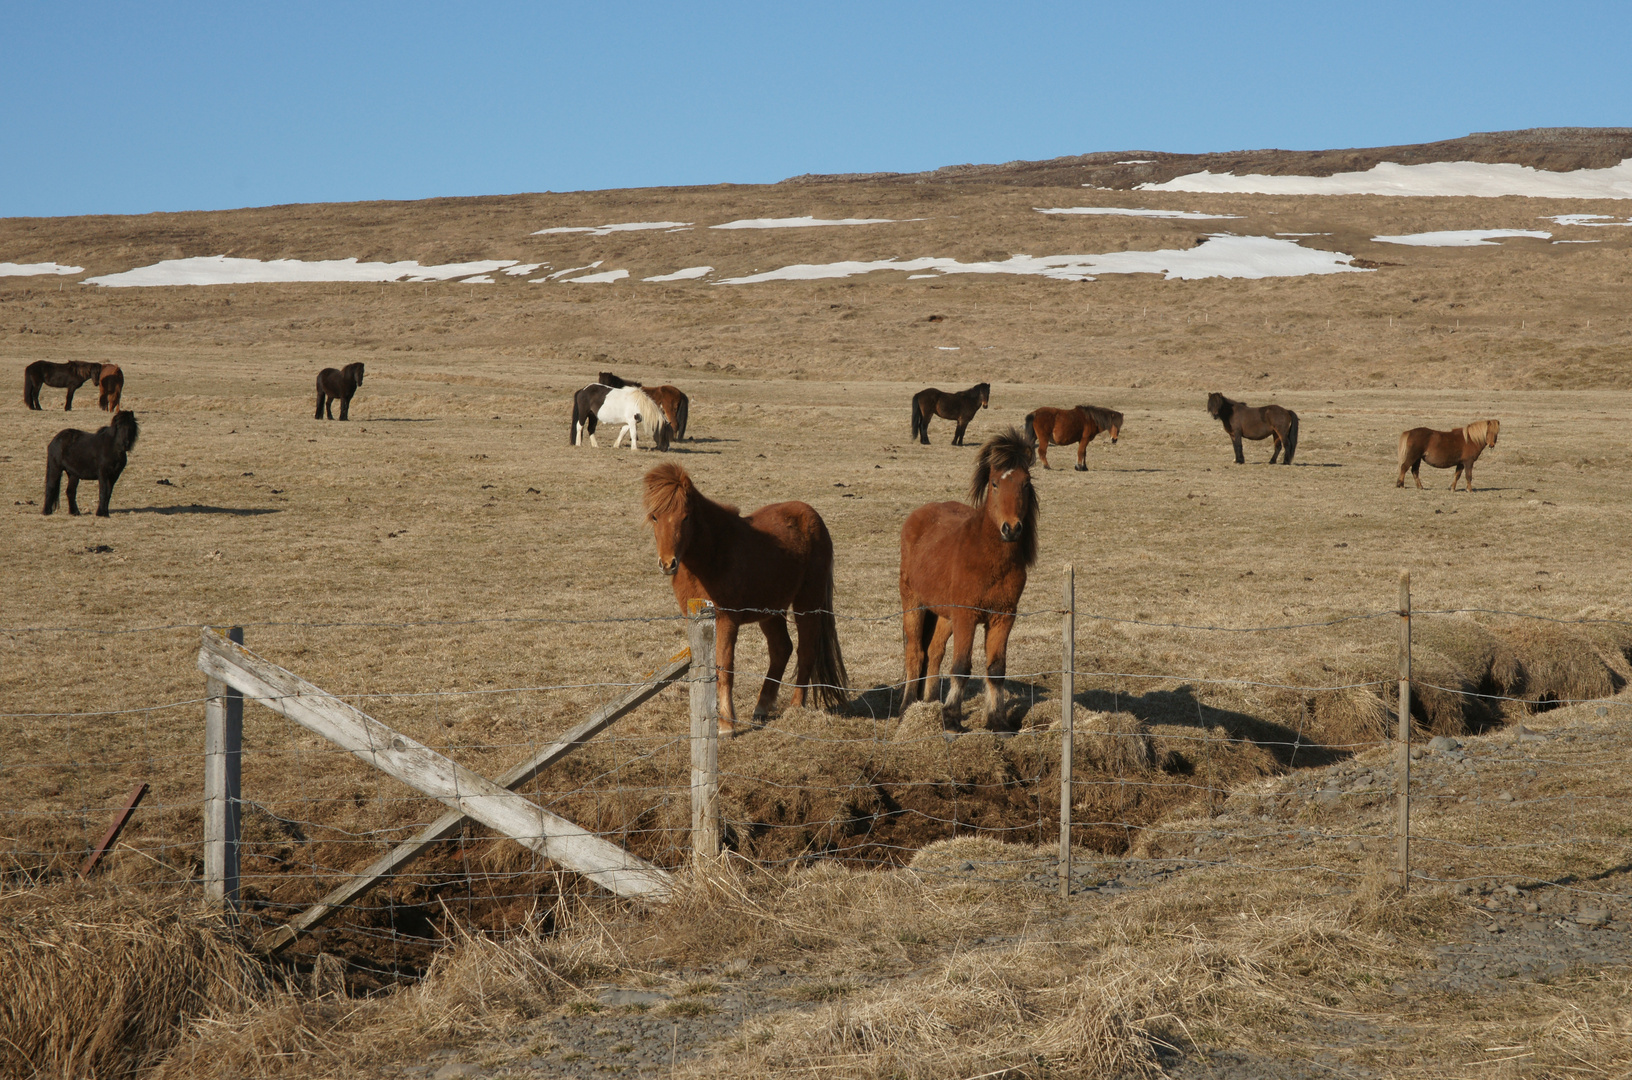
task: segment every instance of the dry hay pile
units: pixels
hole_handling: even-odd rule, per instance
[[[22,1077],[44,1072],[62,1076],[133,1077],[161,1059],[182,1036],[188,1023],[244,1009],[267,987],[266,978],[218,918],[177,900],[147,899],[135,905],[110,898],[75,896],[60,888],[14,894],[0,908],[0,1074]]]

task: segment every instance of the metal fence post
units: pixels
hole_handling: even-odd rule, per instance
[[[1060,843],[1059,866],[1061,898],[1069,898],[1071,885],[1072,792],[1074,753],[1074,566],[1068,563],[1065,567],[1063,594],[1062,644],[1061,738]]]
[[[1402,892],[1409,892],[1409,852],[1410,842],[1409,819],[1410,751],[1411,722],[1410,713],[1411,684],[1411,606],[1409,569],[1402,569],[1399,580],[1399,698],[1397,739],[1398,745],[1396,838],[1397,842],[1397,873]]]
[[[240,818],[243,699],[241,693],[216,679],[207,679],[205,721],[204,875],[206,899],[232,908],[237,905],[240,885]],[[244,640],[242,627],[232,627],[228,639],[241,645]]]
[[[688,603],[688,631],[691,660],[690,682],[692,833],[693,859],[699,861],[715,857],[721,852],[718,764],[718,709],[716,663],[716,619],[714,606],[709,601],[693,600]]]

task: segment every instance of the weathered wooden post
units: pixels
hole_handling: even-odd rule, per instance
[[[1063,598],[1062,634],[1061,765],[1059,874],[1061,898],[1069,898],[1071,885],[1072,794],[1074,747],[1074,565],[1066,564]]]
[[[243,695],[220,680],[207,678],[205,714],[204,870],[206,899],[233,908],[237,903],[240,884],[240,814]],[[239,645],[244,643],[242,627],[232,627],[228,638]]]
[[[1400,617],[1399,640],[1399,678],[1397,731],[1398,753],[1397,784],[1397,873],[1402,892],[1409,892],[1409,805],[1411,720],[1410,716],[1411,676],[1411,606],[1409,569],[1402,569],[1399,580],[1398,613]]]
[[[719,807],[717,678],[715,662],[716,644],[716,617],[712,602],[692,599],[688,604],[688,632],[691,655],[690,684],[692,827],[693,860],[698,862],[718,856],[721,850],[721,828]]]

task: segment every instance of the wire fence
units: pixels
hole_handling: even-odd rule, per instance
[[[1400,690],[1386,657],[1402,613],[1394,608],[1262,627],[1167,623],[1075,612],[1076,620],[1206,634],[1360,633],[1380,622],[1370,667],[1333,665],[1324,681],[1046,661],[1042,647],[1065,608],[1019,611],[1033,642],[1006,675],[1003,716],[982,716],[983,680],[977,665],[967,688],[966,729],[937,701],[904,709],[899,681],[851,689],[844,716],[793,708],[718,748],[719,815],[723,846],[768,871],[827,861],[1091,896],[1207,865],[1309,875],[1336,891],[1397,864],[1402,761],[1409,761],[1410,887],[1443,889],[1542,917],[1599,911],[1619,920],[1632,905],[1632,840],[1624,766],[1632,716],[1623,688],[1632,654],[1632,623],[1471,608],[1410,612],[1420,645],[1411,674],[1412,744],[1405,756],[1395,735]],[[140,781],[153,787],[93,872],[127,889],[202,889],[206,878],[203,719],[210,695],[195,669],[196,695],[81,712],[12,706],[0,715],[8,733],[0,767],[0,888],[28,889],[74,877]],[[443,815],[447,807],[265,707],[249,700],[242,725],[238,910],[254,931],[271,933]],[[450,918],[499,932],[601,889],[559,863],[467,819],[412,864],[383,876],[295,947],[336,953],[383,983],[422,970]],[[515,789],[534,805],[664,871],[681,871],[693,858],[692,752],[687,685],[671,685]],[[431,750],[489,779],[547,749],[572,723],[649,681],[633,669],[610,678],[335,694],[336,699],[394,724]],[[686,618],[665,615],[580,619],[510,617],[394,623],[272,622],[246,625],[252,649],[256,630],[440,632],[474,626],[614,633],[636,623],[678,645]],[[135,628],[31,627],[1,629],[14,658],[39,651],[37,670],[63,664],[54,635],[126,636],[203,630],[194,623]],[[736,672],[739,715],[747,715],[764,671]],[[840,622],[889,626],[902,613],[834,614]],[[1056,840],[1068,819],[1074,856],[1063,877]],[[1073,689],[1069,769],[1061,694],[1068,677]]]

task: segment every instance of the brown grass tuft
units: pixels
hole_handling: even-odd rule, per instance
[[[1563,701],[1607,698],[1617,693],[1616,676],[1583,633],[1569,626],[1534,620],[1516,621],[1504,629],[1503,636],[1518,657],[1524,672],[1521,697],[1540,706]]]

